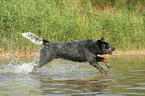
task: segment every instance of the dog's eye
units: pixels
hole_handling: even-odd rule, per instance
[[[109,49],[109,46],[105,46],[105,49]]]

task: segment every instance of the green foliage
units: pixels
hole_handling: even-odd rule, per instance
[[[136,2],[132,2],[135,0],[1,0],[0,3],[0,44],[0,50],[5,51],[11,51],[16,52],[14,51],[23,52],[32,52],[38,49],[40,46],[33,44],[28,40],[22,37],[21,33],[27,32],[31,32],[37,35],[42,38],[52,41],[65,41],[67,42],[75,40],[88,39],[100,39],[103,35],[108,42],[109,42],[119,50],[140,50],[145,48],[144,40],[145,34],[144,28],[145,20],[145,12],[141,13],[138,11],[139,7],[144,2],[141,0],[136,0]]]

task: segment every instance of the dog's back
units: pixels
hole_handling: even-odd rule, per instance
[[[77,41],[69,42],[49,42],[48,45],[45,45],[45,48],[49,50],[47,51],[50,51],[54,53],[52,54],[56,57],[54,58],[60,58],[79,62],[84,62],[86,61],[85,57],[84,52],[88,51],[89,45],[90,43],[91,45],[90,41],[93,42],[93,40],[75,40]]]

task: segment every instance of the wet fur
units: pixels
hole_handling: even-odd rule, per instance
[[[102,36],[101,40],[94,40],[90,39],[82,40],[78,40],[70,42],[51,42],[43,39],[43,43],[42,43],[44,46],[40,52],[40,59],[38,63],[34,67],[34,68],[32,72],[38,71],[37,70],[46,64],[50,62],[54,59],[60,58],[63,59],[70,60],[76,62],[87,62],[87,61],[93,66],[98,69],[101,73],[109,73],[103,69],[98,63],[99,62],[104,62],[110,69],[110,65],[106,60],[106,59],[102,57],[98,57],[97,55],[110,54],[114,51],[115,51],[115,48],[110,46],[108,42],[104,41],[104,39]]]

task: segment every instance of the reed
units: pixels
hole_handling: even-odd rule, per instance
[[[37,50],[41,47],[32,43],[28,40],[22,37],[21,33],[26,32],[31,32],[37,35],[42,38],[52,41],[63,41],[67,42],[75,40],[88,39],[100,39],[103,35],[107,41],[111,43],[111,45],[116,47],[119,50],[143,50],[145,47],[144,41],[145,33],[145,11],[139,12],[140,5],[145,3],[143,0],[139,0],[136,2],[131,2],[135,0],[131,0],[92,0],[6,0],[2,0],[0,3],[1,8],[0,9],[0,43],[1,41],[0,47],[2,52],[6,52],[11,51],[9,52],[29,53],[33,52]]]

